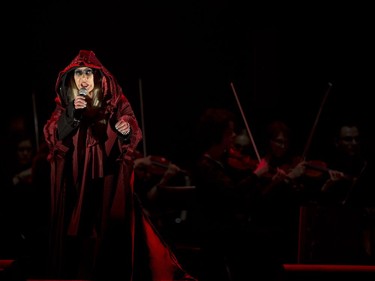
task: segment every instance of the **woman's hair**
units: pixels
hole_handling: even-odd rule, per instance
[[[222,140],[226,130],[228,129],[230,123],[232,122],[236,125],[235,115],[230,111],[226,109],[222,108],[208,108],[201,116],[198,123],[197,130],[197,137],[199,138],[200,142],[201,149],[206,149],[212,145],[220,143]]]

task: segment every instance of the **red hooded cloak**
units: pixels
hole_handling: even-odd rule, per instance
[[[56,106],[43,131],[49,150],[48,159],[51,165],[51,251],[49,259],[53,273],[58,275],[67,270],[64,266],[67,256],[67,241],[71,238],[82,238],[82,243],[89,238],[92,242],[92,252],[87,252],[86,256],[92,254],[89,270],[94,273],[94,278],[106,278],[114,272],[117,278],[121,275],[121,280],[163,281],[170,280],[196,280],[185,272],[168,246],[164,242],[144,212],[134,193],[133,184],[132,154],[143,137],[131,106],[115,78],[100,62],[92,51],[81,50],[68,66],[59,73],[56,83]],[[75,121],[73,101],[68,98],[69,82],[76,67],[91,67],[95,72],[94,80],[101,84],[102,92],[102,105],[95,115],[83,119],[79,122]],[[113,126],[120,118],[131,124],[131,136],[125,139]]]

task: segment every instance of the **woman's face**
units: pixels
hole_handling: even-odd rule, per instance
[[[20,165],[22,165],[31,164],[33,155],[33,145],[31,141],[32,140],[23,140],[19,142],[17,148],[17,158]]]
[[[74,70],[74,77],[75,83],[78,89],[85,88],[90,93],[94,88],[94,70],[88,67],[79,67]]]
[[[289,141],[287,137],[281,132],[277,135],[277,137],[270,140],[270,144],[271,152],[275,157],[280,157],[284,156],[287,152],[289,147]]]

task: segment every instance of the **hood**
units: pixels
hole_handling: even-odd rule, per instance
[[[99,79],[102,87],[104,100],[108,100],[111,96],[119,96],[122,90],[119,88],[115,78],[103,65],[98,59],[93,51],[89,50],[80,50],[77,56],[71,61],[69,65],[65,67],[62,71],[60,71],[56,82],[55,89],[58,96],[63,104],[68,104],[67,89],[68,85],[67,84],[71,75],[73,75],[73,70],[78,67],[89,67],[97,70],[96,80]]]

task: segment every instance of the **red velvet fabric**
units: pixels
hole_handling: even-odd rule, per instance
[[[147,268],[151,273],[150,281],[185,280],[196,280],[184,271],[173,253],[163,240],[142,210],[135,215],[135,208],[141,208],[135,199],[133,185],[132,154],[143,137],[131,106],[113,75],[105,68],[92,51],[88,50],[81,50],[68,66],[59,73],[56,83],[56,107],[51,116],[44,127],[44,135],[49,148],[49,154],[48,159],[51,165],[51,255],[49,259],[51,263],[51,271],[58,276],[64,269],[67,237],[85,239],[80,230],[83,224],[87,225],[82,214],[86,212],[85,207],[88,192],[93,188],[101,190],[101,204],[91,211],[98,213],[99,220],[92,225],[92,231],[87,238],[94,239],[92,254],[92,272],[95,272],[96,262],[107,257],[99,257],[104,251],[103,241],[110,241],[112,224],[121,225],[121,229],[126,230],[120,244],[123,249],[124,260],[123,268],[125,272],[123,280],[135,281],[142,274],[136,272],[137,268]],[[101,82],[104,104],[102,109],[106,128],[101,131],[100,137],[94,129],[94,125],[83,126],[73,129],[71,134],[64,139],[60,140],[58,130],[60,119],[67,114],[68,99],[62,87],[68,73],[77,67],[83,66],[94,68],[101,73]],[[132,134],[128,142],[122,142],[111,124],[122,118],[131,124]],[[145,253],[138,254],[138,248]],[[79,141],[83,135],[85,142]],[[109,174],[108,165],[112,170]],[[108,258],[112,254],[107,252]],[[112,156],[117,153],[116,157]]]

